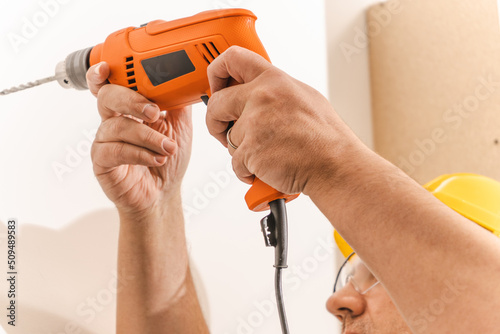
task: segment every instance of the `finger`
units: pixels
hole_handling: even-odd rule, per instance
[[[174,141],[161,133],[144,124],[138,122],[126,117],[114,117],[103,122],[96,136],[96,142],[122,142],[149,149],[149,150],[162,155],[171,155],[176,152],[177,146]]]
[[[240,118],[245,108],[247,97],[250,92],[250,90],[248,84],[233,86],[217,92],[211,97],[207,106],[206,122],[209,133],[227,147],[226,135],[230,122],[234,122]]]
[[[141,165],[149,167],[155,167],[163,165],[166,161],[168,157],[157,154],[145,148],[122,142],[94,142],[92,149],[92,159],[95,165],[104,169],[108,169],[124,165]]]
[[[160,110],[158,106],[147,99],[140,94],[128,88],[121,86],[112,84],[108,84],[101,87],[98,92],[98,109],[102,119],[105,120],[111,117],[122,115],[129,115],[150,123],[155,121],[159,118]]]
[[[228,83],[228,78],[233,78],[240,83],[247,83],[253,80],[262,73],[273,66],[271,63],[261,56],[256,53],[244,48],[236,46],[232,46],[215,59],[208,67],[207,73],[212,94],[226,87]]]
[[[86,78],[89,89],[93,95],[97,97],[98,92],[101,87],[109,83],[108,78],[110,71],[109,65],[105,62],[101,62],[91,67],[90,67],[86,74]]]
[[[252,172],[249,171],[244,162],[244,154],[245,148],[243,143],[238,149],[234,151],[232,161],[232,166],[235,173],[239,180],[245,183],[249,184],[253,183],[255,177]]]

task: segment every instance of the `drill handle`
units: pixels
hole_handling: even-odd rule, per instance
[[[285,202],[288,202],[298,197],[300,194],[285,194],[273,188],[262,181],[259,178],[255,177],[253,183],[251,187],[248,191],[245,196],[245,200],[249,209],[256,212],[268,210],[270,208],[269,203],[274,201],[278,199],[285,199]],[[207,90],[206,95],[201,97],[202,101],[207,105],[211,92]],[[231,86],[237,84],[235,80],[231,78],[228,86]],[[230,122],[227,131],[233,126],[234,122]]]
[[[251,187],[248,191],[245,196],[245,200],[249,209],[256,212],[265,210],[269,209],[269,203],[274,201],[278,199],[285,199],[285,202],[288,202],[298,197],[300,194],[285,194],[273,188],[262,181],[258,178],[256,176]]]

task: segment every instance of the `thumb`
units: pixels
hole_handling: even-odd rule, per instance
[[[101,62],[91,67],[90,67],[86,74],[87,84],[92,94],[96,97],[100,88],[105,85],[109,83],[108,79],[110,72],[109,64],[105,62]]]
[[[265,71],[273,66],[271,63],[261,56],[254,52],[244,48],[236,46],[232,46],[215,59],[208,68],[207,74],[212,94],[228,86],[228,79],[233,78],[239,83],[247,83],[253,80]]]

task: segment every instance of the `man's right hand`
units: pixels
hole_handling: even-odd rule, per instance
[[[239,149],[228,148],[232,157],[233,169],[240,180],[250,184],[255,176],[279,191],[289,194],[303,192],[309,195],[316,188],[325,186],[327,179],[343,175],[343,171],[351,169],[352,164],[363,159],[370,152],[340,118],[324,96],[311,87],[297,80],[275,67],[258,54],[240,47],[232,46],[212,62],[208,69],[208,76],[212,92],[207,111],[207,126],[211,134],[226,146],[227,127],[231,121],[237,121],[232,128],[230,135],[232,143]],[[230,78],[241,84],[227,87]]]
[[[95,174],[106,195],[114,202],[121,213],[147,213],[180,192],[180,185],[188,164],[191,150],[192,134],[191,108],[168,111],[164,115],[156,105],[138,93],[124,87],[107,83],[110,67],[105,63],[101,63],[90,68],[87,74],[87,80],[90,90],[98,99],[98,108],[102,121],[93,144],[91,153]]]

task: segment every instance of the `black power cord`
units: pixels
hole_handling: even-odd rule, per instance
[[[275,275],[275,291],[279,317],[283,334],[289,334],[288,325],[284,306],[282,288],[281,270],[288,267],[287,264],[288,237],[288,225],[285,202],[285,199],[279,199],[269,203],[271,211],[270,215],[264,217],[261,221],[261,226],[265,241],[267,247],[275,247],[275,262],[274,267],[276,268]]]
[[[281,272],[282,268],[287,268],[288,234],[288,223],[285,203],[286,203],[285,199],[277,199],[269,203],[271,213],[261,220],[261,227],[267,247],[275,247],[275,292],[278,310],[282,331],[283,334],[289,334],[289,332],[283,298]],[[203,101],[207,106],[209,98],[206,96],[201,96]],[[235,122],[230,121],[226,130],[227,131],[232,128]]]
[[[282,331],[283,334],[288,334],[289,332],[286,314],[284,307],[282,288],[281,272],[282,268],[276,267],[275,274],[275,291],[278,310]]]

